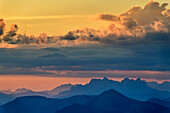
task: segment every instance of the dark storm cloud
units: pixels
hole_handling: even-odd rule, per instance
[[[32,68],[44,66],[50,66],[54,67],[50,69],[57,70],[69,70],[69,69],[78,71],[79,70],[104,70],[108,69],[115,70],[152,70],[163,71],[170,70],[170,63],[169,59],[170,55],[170,46],[166,44],[160,44],[144,43],[146,44],[128,45],[116,45],[114,46],[102,45],[87,47],[68,47],[37,49],[1,49],[0,64],[1,66],[10,67],[27,67]],[[72,68],[68,66],[79,66],[76,68]]]

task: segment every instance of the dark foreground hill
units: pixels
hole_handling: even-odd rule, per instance
[[[93,98],[93,96],[76,96],[64,99],[56,99],[48,98],[40,96],[28,96],[26,97],[20,97],[11,102],[8,103],[1,106],[0,107],[0,113],[54,113],[58,110],[63,108],[69,105],[76,103],[80,104],[84,104]]]
[[[170,113],[170,108],[162,106],[161,105],[149,102],[144,102],[132,99],[125,96],[114,90],[108,90],[97,96],[74,96],[69,98],[61,99],[55,99],[38,96],[19,97],[13,101],[1,106],[0,109],[0,113]]]
[[[148,102],[143,102],[131,99],[121,94],[114,90],[108,90],[100,95],[95,97],[87,103],[84,105],[77,104],[73,104],[62,109],[56,112],[57,113],[170,113],[170,108],[164,107],[160,105]]]
[[[170,108],[170,101],[169,101],[165,99],[166,100],[161,100],[157,98],[152,98],[146,101],[154,103],[156,103],[163,106],[168,107]]]

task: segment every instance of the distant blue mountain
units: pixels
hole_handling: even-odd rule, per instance
[[[14,100],[16,98],[12,95],[7,94],[3,93],[0,93],[0,103],[3,104],[10,101]]]
[[[102,79],[91,79],[91,80],[88,84],[84,85],[78,84],[80,85],[65,84],[57,87],[51,90],[45,91],[38,91],[40,92],[33,91],[29,89],[24,88],[18,89],[10,94],[0,93],[0,103],[2,103],[3,104],[11,101],[18,97],[25,96],[42,96],[50,98],[61,98],[70,97],[76,95],[97,95],[105,91],[110,89],[114,89],[127,96],[131,98],[139,100],[143,100],[145,101],[153,97],[156,98],[163,100],[163,99],[168,98],[170,97],[170,92],[165,91],[161,91],[157,90],[159,88],[154,89],[152,85],[152,88],[148,86],[148,83],[144,81],[139,78],[135,80],[127,78],[126,78],[120,82],[111,80],[105,77]],[[166,84],[164,83],[168,84],[168,82],[163,83]],[[155,83],[153,84],[157,84],[159,83]]]
[[[58,94],[63,91],[67,91],[70,90],[72,86],[75,86],[70,84],[69,84],[66,84],[59,86],[51,90],[47,91],[38,91],[40,92],[33,91],[29,89],[23,88],[15,89],[17,90],[8,94],[2,93],[0,93],[0,103],[3,104],[4,104],[13,100],[17,98],[17,97],[28,96],[42,96],[50,98],[53,98],[53,96]]]
[[[131,99],[131,98],[126,97],[123,95],[114,90],[108,90],[90,100],[90,101],[83,105],[77,104],[73,104],[62,109],[56,112],[57,113],[168,113],[170,112],[170,108],[164,107],[160,105],[153,103],[147,102],[143,102]]]
[[[153,97],[161,99],[164,99],[170,97],[170,92],[164,91],[160,91],[156,89],[152,88],[147,85],[145,81],[143,81],[139,78],[135,80],[127,78],[126,78],[120,82],[116,81],[110,80],[106,77],[102,79],[92,79],[88,84],[84,85],[78,85],[74,86],[68,91],[66,91],[62,92],[55,96],[57,98],[63,98],[72,96],[77,95],[97,95],[105,91],[110,89],[114,89],[126,96],[127,96],[134,99],[141,100],[148,100],[148,99]]]
[[[154,88],[158,90],[165,91],[169,91],[170,93],[170,82],[166,81],[165,82],[158,84],[160,83],[154,82],[147,82],[147,85],[150,87]]]
[[[16,97],[27,96],[34,96],[32,95],[42,96],[49,97],[49,98],[54,96],[55,95],[56,95],[63,91],[67,91],[71,89],[72,86],[75,86],[73,85],[69,83],[70,84],[66,84],[58,86],[55,88],[51,90],[44,91],[40,91],[36,92],[38,91],[33,91],[29,89],[24,88],[16,89],[16,91],[12,93],[10,93]]]

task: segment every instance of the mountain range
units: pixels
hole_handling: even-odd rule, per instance
[[[0,113],[170,113],[170,108],[151,102],[148,101],[144,102],[132,99],[127,97],[116,91],[112,89],[110,89],[98,95],[94,96],[87,96],[83,95],[75,96],[68,98],[60,99],[48,98],[40,96],[33,96],[19,97],[13,101],[8,103],[1,106],[0,107]]]
[[[164,99],[170,97],[170,92],[166,91],[162,91],[149,87],[146,82],[142,80],[139,78],[135,80],[127,78],[126,78],[120,82],[116,81],[110,80],[106,77],[102,79],[92,79],[88,84],[84,85],[78,85],[71,87],[72,88],[68,91],[65,91],[61,92],[57,95],[54,97],[59,98],[63,98],[72,96],[77,95],[97,95],[109,89],[113,89],[121,93],[126,96],[134,99],[141,100],[145,101],[153,97],[161,99]]]
[[[0,93],[0,103],[3,104],[4,104],[13,100],[17,98],[17,97],[28,96],[43,96],[49,98],[64,98],[73,96],[78,95],[98,95],[103,92],[110,89],[114,89],[119,92],[126,96],[134,99],[141,100],[145,101],[151,98],[157,98],[161,100],[163,100],[170,97],[170,92],[168,92],[169,82],[165,82],[161,84],[159,84],[155,82],[147,82],[139,78],[135,80],[127,78],[126,78],[120,82],[112,80],[107,79],[109,78],[104,77],[103,79],[90,79],[92,80],[88,83],[84,85],[79,84],[75,85],[69,84],[65,84],[57,87],[51,90],[43,91],[39,91],[39,92],[24,88],[17,89],[16,91],[12,92],[8,90],[6,91],[2,91],[2,93]],[[163,84],[167,84],[167,86],[165,85],[161,85]],[[155,86],[160,86],[162,87],[157,87]],[[152,85],[155,84],[157,85]]]
[[[0,92],[0,103],[1,103],[3,104],[11,101],[18,97],[27,96],[42,96],[51,98],[55,95],[59,94],[60,92],[70,90],[70,88],[74,86],[74,85],[69,84],[66,84],[59,86],[51,90],[47,91],[38,91],[40,92],[33,91],[29,89],[23,88],[19,88],[17,89],[13,92],[9,90],[5,91],[7,90],[3,90],[1,94]]]
[[[77,104],[73,104],[62,109],[56,112],[57,113],[168,113],[170,112],[170,108],[164,107],[158,104],[147,102],[138,101],[127,97],[112,89],[107,91],[106,91],[90,100],[90,101],[83,105]]]
[[[146,82],[148,86],[154,88],[158,90],[165,91],[169,91],[170,93],[170,82],[166,81],[165,82],[158,84],[160,83],[154,82]]]
[[[161,100],[157,98],[152,98],[146,101],[154,103],[161,105],[165,107],[169,107],[170,109],[170,101],[169,101],[165,99],[166,100]]]

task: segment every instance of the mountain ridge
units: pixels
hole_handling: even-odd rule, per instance
[[[160,105],[153,103],[148,102],[144,102],[132,99],[127,97],[116,91],[112,89],[111,89],[104,92],[99,95],[98,95],[84,105],[77,104],[73,104],[66,107],[58,111],[55,112],[58,113],[81,113],[79,112],[86,113],[166,113],[170,112],[170,108],[164,107]]]

